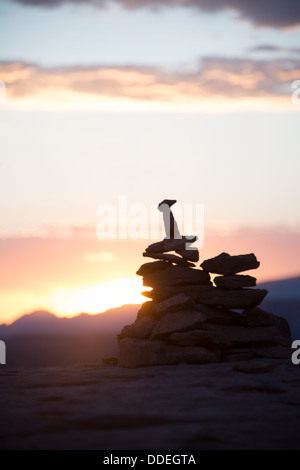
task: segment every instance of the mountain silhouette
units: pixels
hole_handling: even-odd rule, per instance
[[[0,339],[6,342],[7,366],[20,368],[29,367],[60,366],[81,363],[102,363],[102,359],[106,357],[116,357],[118,353],[118,348],[116,335],[121,331],[122,327],[135,321],[139,305],[129,304],[114,308],[98,314],[92,314],[82,313],[71,318],[59,317],[48,311],[37,311],[24,315],[9,325],[0,325]],[[286,318],[290,324],[292,339],[300,339],[300,277],[263,283],[258,286],[267,289],[269,293],[259,307],[269,312]]]
[[[114,308],[98,314],[91,314],[83,313],[71,318],[60,318],[50,312],[44,311],[36,311],[22,316],[10,325],[0,325],[0,339],[5,341],[6,347],[6,363],[8,367],[26,368],[30,367],[64,366],[81,363],[82,364],[97,363],[101,364],[104,357],[117,357],[117,335],[125,324],[131,324],[135,320],[139,305],[132,304]]]
[[[134,322],[139,306],[135,304],[128,304],[120,307],[110,309],[104,312],[96,314],[92,314],[82,313],[76,316],[70,318],[64,317],[58,317],[54,314],[48,311],[36,311],[22,316],[10,325],[0,325],[0,338],[6,338],[12,336],[43,334],[70,335],[74,334],[101,333],[118,333],[124,325],[129,324]],[[292,330],[297,326],[296,330],[300,332],[300,276],[294,278],[272,281],[258,284],[258,287],[267,290],[268,294],[260,306],[273,313],[287,318],[291,325]]]
[[[0,326],[0,337],[6,337],[33,334],[56,334],[67,335],[89,333],[116,333],[126,324],[130,324],[135,320],[139,305],[133,304],[129,304],[119,307],[110,309],[102,313],[96,314],[92,314],[82,313],[76,316],[70,318],[64,317],[58,317],[52,313],[47,311],[37,311],[24,315],[9,325],[4,324]]]
[[[262,283],[259,286],[260,288],[268,290],[268,295],[265,299],[274,300],[278,299],[282,300],[286,299],[291,300],[300,300],[300,277],[296,277],[287,279],[273,281]]]
[[[292,339],[300,339],[300,276],[297,277],[261,283],[259,287],[268,290],[268,294],[263,301],[261,305],[261,308],[274,314],[286,318],[290,326]]]

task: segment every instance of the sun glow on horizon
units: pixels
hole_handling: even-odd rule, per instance
[[[127,304],[140,304],[144,302],[146,298],[141,295],[142,290],[147,290],[142,285],[141,279],[119,278],[102,283],[79,287],[63,288],[56,289],[47,299],[47,304],[49,309],[58,316],[72,316],[82,312],[93,314],[99,313],[109,309]]]
[[[0,323],[10,324],[25,314],[31,313],[35,311],[48,311],[54,314],[58,317],[72,317],[82,313],[94,314],[103,312],[107,310],[127,304],[141,304],[147,300],[140,292],[150,289],[142,285],[142,279],[138,278],[122,277],[94,284],[69,287],[54,287],[49,293],[39,293],[28,290],[15,290],[3,293],[0,296],[3,306],[3,310],[0,314]]]

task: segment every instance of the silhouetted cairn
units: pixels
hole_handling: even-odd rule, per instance
[[[142,305],[133,324],[125,326],[118,336],[119,346],[119,366],[132,368],[146,366],[186,363],[198,364],[251,359],[255,357],[276,358],[290,357],[291,334],[288,322],[282,318],[261,310],[258,306],[267,294],[267,290],[250,288],[256,285],[256,280],[253,276],[238,274],[245,271],[258,268],[259,264],[254,254],[231,256],[225,253],[202,262],[200,269],[195,268],[195,264],[190,261],[199,261],[199,253],[196,247],[186,248],[186,243],[193,243],[197,238],[183,237],[179,239],[166,239],[148,246],[142,255],[158,260],[143,264],[136,273],[143,277],[143,285],[152,287],[151,291],[142,292],[145,296],[151,299]],[[218,274],[214,279],[214,287],[209,273]],[[176,254],[168,253],[174,250]]]

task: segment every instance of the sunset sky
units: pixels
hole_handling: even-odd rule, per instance
[[[204,244],[200,251],[201,260],[226,251],[232,254],[255,253],[262,264],[255,274],[258,282],[300,275],[299,156],[300,98],[295,81],[300,80],[300,3],[293,0],[264,1],[228,0],[1,0],[0,5],[0,80],[5,83],[6,95],[0,87],[0,323],[9,323],[21,315],[39,309],[47,309],[59,315],[73,315],[83,311],[94,313],[126,303],[142,303],[145,299],[139,294],[144,289],[135,272],[146,259],[141,254],[152,239],[133,240],[129,239],[100,240],[97,236],[97,208],[102,204],[110,204],[118,210],[119,197],[127,198],[129,207],[139,203],[148,210],[165,198],[176,198],[179,204],[204,205]]]

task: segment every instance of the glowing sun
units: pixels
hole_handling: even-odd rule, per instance
[[[140,293],[148,288],[143,287],[141,280],[126,278],[120,278],[103,283],[78,287],[56,289],[47,299],[47,303],[50,309],[60,315],[68,315],[82,312],[91,313],[98,313],[114,307],[120,306],[124,304],[142,304],[146,299]]]

